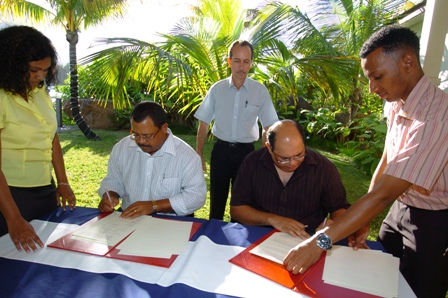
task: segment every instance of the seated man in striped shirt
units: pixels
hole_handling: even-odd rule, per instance
[[[142,215],[153,214],[158,212],[167,213],[174,213],[180,216],[190,215],[204,205],[206,194],[206,185],[202,169],[200,156],[185,142],[174,135],[168,127],[165,111],[159,104],[151,101],[143,101],[136,105],[131,115],[131,134],[123,138],[113,147],[108,164],[108,173],[101,183],[98,193],[102,198],[98,207],[101,212],[111,212],[121,199],[123,212],[120,217],[129,218],[135,218]]]
[[[316,152],[305,147],[304,129],[296,121],[288,120],[275,122],[267,131],[267,141],[264,148],[258,150],[247,156],[239,170],[232,192],[230,213],[233,220],[246,224],[252,225],[271,226],[279,230],[305,239],[317,229],[322,227],[330,222],[325,220],[329,214],[332,221],[346,211],[350,205],[346,199],[346,192],[337,169],[327,158]]]

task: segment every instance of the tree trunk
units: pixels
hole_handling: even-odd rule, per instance
[[[67,29],[66,34],[66,38],[69,43],[69,52],[70,74],[70,104],[73,117],[75,122],[78,127],[89,140],[100,140],[100,137],[95,134],[87,124],[81,113],[79,106],[79,102],[78,97],[79,97],[78,88],[78,78],[77,65],[76,46],[78,42],[78,32]]]
[[[359,87],[359,86],[355,88],[351,96],[350,97],[350,117],[349,121],[350,121],[356,118],[359,111],[359,106],[362,104],[361,87]]]

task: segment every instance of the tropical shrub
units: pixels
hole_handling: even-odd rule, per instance
[[[373,174],[381,158],[384,148],[384,144],[387,128],[386,123],[382,117],[377,114],[371,114],[364,118],[356,119],[359,123],[351,128],[351,132],[355,132],[354,140],[348,141],[343,144],[340,149],[342,151],[353,158],[353,159],[367,175],[371,175]],[[347,150],[343,150],[344,147]]]
[[[359,106],[359,111],[356,117],[350,124],[350,136],[349,140],[340,146],[340,150],[354,159],[354,160],[367,175],[372,175],[381,158],[384,149],[384,145],[387,129],[387,125],[382,111],[383,103],[377,96],[368,92],[368,86],[365,86],[363,92],[363,102],[362,106]]]
[[[299,121],[306,131],[309,136],[315,138],[328,140],[336,142],[342,137],[347,137],[350,133],[350,129],[341,122],[336,121],[338,115],[343,111],[339,110],[333,111],[328,108],[322,107],[316,110],[301,110],[301,117]]]

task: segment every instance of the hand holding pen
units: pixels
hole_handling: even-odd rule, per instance
[[[322,229],[326,227],[327,226],[331,225],[332,222],[334,222],[330,219],[325,218],[322,224],[321,224],[316,228],[316,232],[317,232]]]
[[[104,197],[104,195],[99,205],[99,210],[102,212],[111,212],[115,211],[114,208],[114,207],[119,203],[115,201],[117,200],[114,196],[114,198],[111,197],[110,192],[107,188],[105,192],[105,193],[107,197],[107,201]]]

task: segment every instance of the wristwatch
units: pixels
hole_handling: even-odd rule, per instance
[[[158,212],[158,206],[156,201],[151,201],[152,203],[153,214]]]
[[[325,233],[319,233],[316,239],[317,243],[317,244],[320,248],[326,251],[332,248],[332,241],[330,237],[326,234]]]

